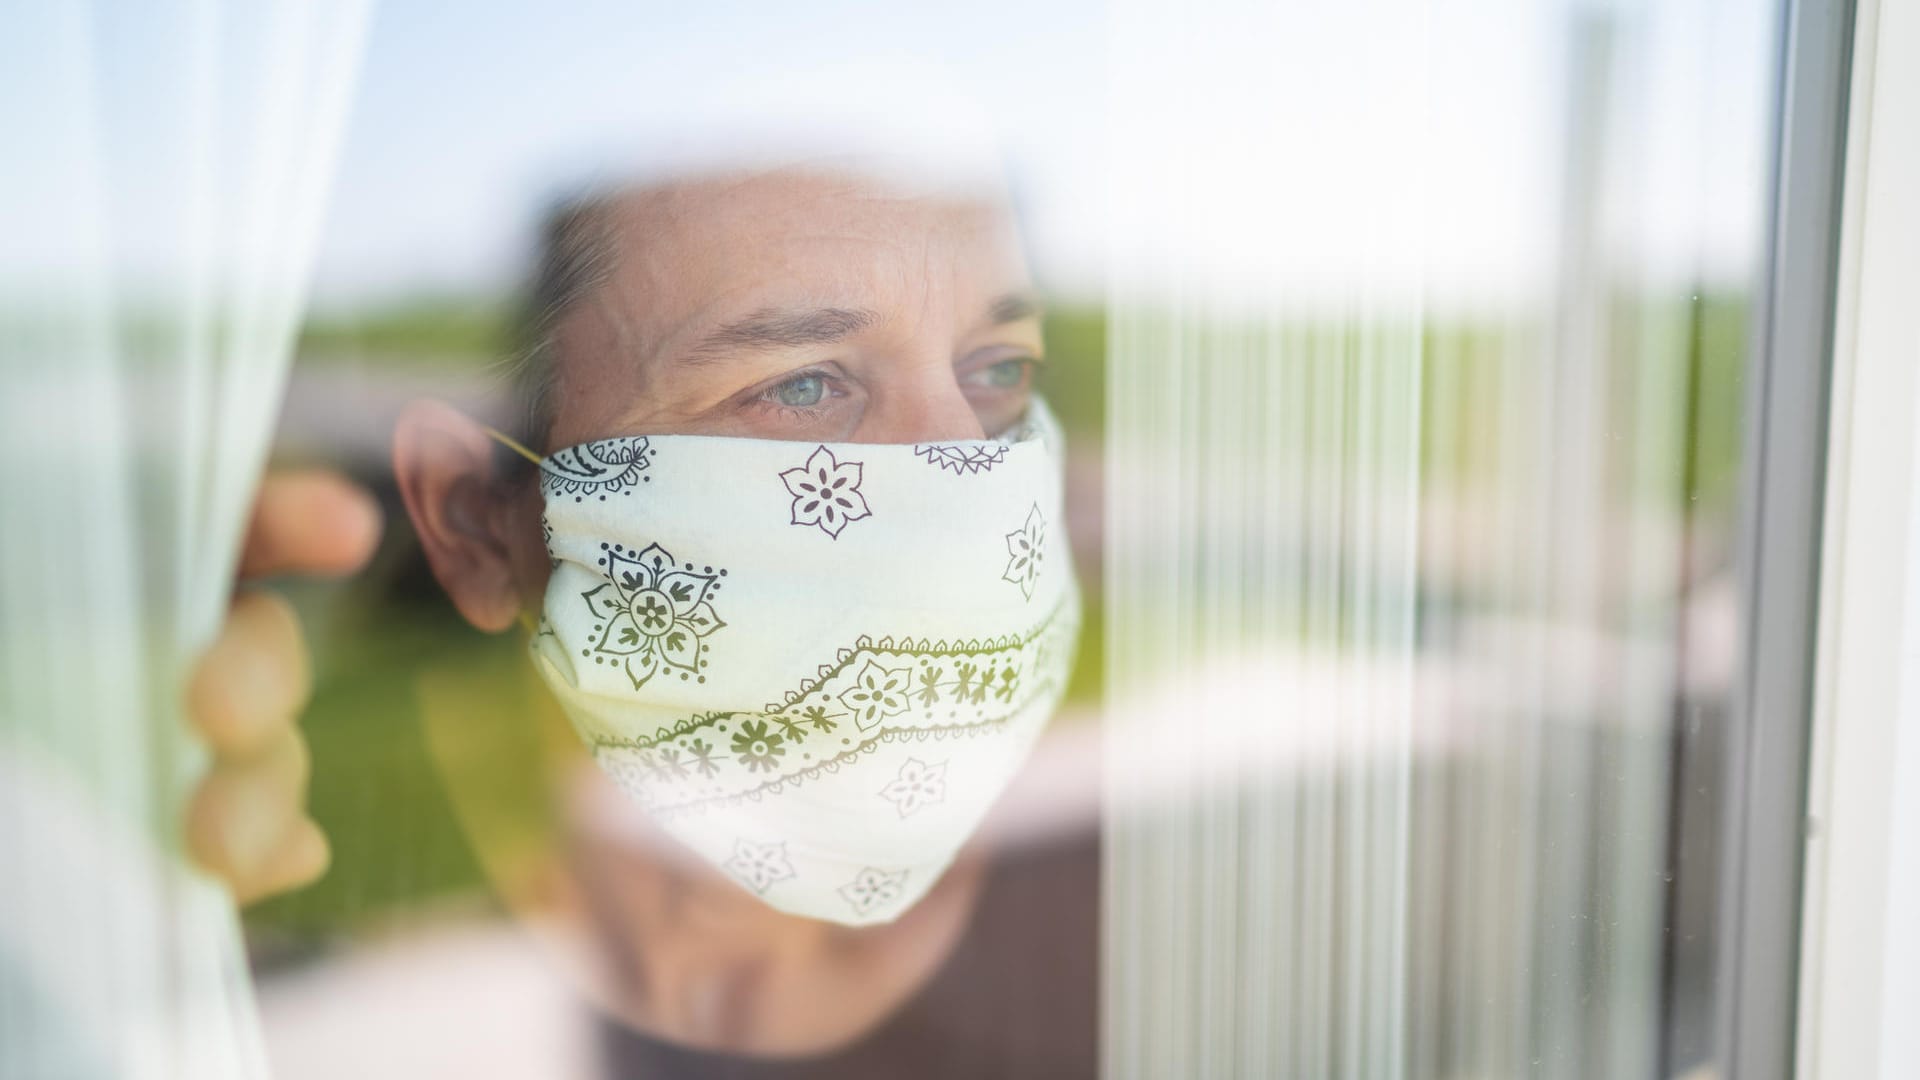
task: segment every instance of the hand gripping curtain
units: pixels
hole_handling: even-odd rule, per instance
[[[213,639],[229,600],[238,547],[275,420],[368,12],[365,2],[158,0],[154,2],[12,5],[0,23],[0,544],[0,1076],[250,1078],[266,1074],[238,920],[230,897],[181,855],[182,802],[205,763],[181,716],[182,685],[193,657]]]

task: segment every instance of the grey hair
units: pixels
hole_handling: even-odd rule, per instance
[[[555,330],[565,314],[605,285],[614,270],[618,248],[611,195],[595,193],[562,200],[549,211],[540,226],[534,272],[514,329],[515,348],[508,362],[506,375],[516,411],[513,422],[522,441],[538,450],[544,447],[551,428],[561,374]]]

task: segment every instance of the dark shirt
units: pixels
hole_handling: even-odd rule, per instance
[[[872,1032],[840,1051],[791,1060],[738,1057],[681,1049],[608,1021],[601,1027],[607,1074],[620,1080],[903,1080],[1066,1078],[1096,1075],[1099,848],[1097,835],[1082,834],[991,858],[974,913],[954,950],[929,983]]]

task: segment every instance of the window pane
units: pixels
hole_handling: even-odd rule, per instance
[[[89,763],[73,820],[138,818],[138,844],[85,859],[53,829],[0,828],[0,867],[38,882],[0,927],[0,1014],[86,1046],[96,1026],[143,1054],[138,1018],[171,1010],[170,1041],[252,1071],[249,968],[277,1076],[1432,1077],[1716,1075],[1725,864],[1741,821],[1726,772],[1754,603],[1735,569],[1750,523],[1748,387],[1762,378],[1783,8],[1770,0],[884,3],[466,4],[456,20],[422,6],[188,5],[39,17],[14,83],[56,90],[57,109],[3,119],[26,159],[0,275],[12,491],[34,510],[3,519],[0,799],[21,822],[69,799],[61,773],[16,743]],[[177,858],[201,834],[252,853],[259,880]],[[270,540],[332,554],[232,562],[252,502]],[[42,627],[66,627],[139,673],[114,683]],[[123,868],[186,905],[72,882]],[[274,736],[218,746],[211,714]],[[227,673],[235,697],[200,694],[199,663]],[[78,933],[105,919],[143,949]],[[223,886],[245,899],[243,953]]]
[[[1742,401],[1754,354],[1750,325],[1764,254],[1775,9],[1762,3],[1473,5],[1471,11],[1384,0],[1332,9],[1237,11],[1204,22],[1160,4],[1121,4],[1116,15],[1117,215],[1109,443],[1110,675],[1105,1052],[1116,1075],[1465,1076],[1679,1075],[1711,1064],[1720,755],[1736,672]]]

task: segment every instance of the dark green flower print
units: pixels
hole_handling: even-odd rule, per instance
[[[686,765],[683,761],[680,748],[666,745],[658,750],[655,761],[655,773],[661,780],[685,780],[689,775]]]
[[[931,706],[939,702],[939,689],[945,668],[935,666],[923,669],[920,676],[921,688],[917,695],[918,699],[923,706]]]
[[[833,718],[829,716],[823,706],[813,705],[802,709],[801,720],[820,733],[829,733],[837,729],[837,724]]]
[[[690,766],[703,776],[710,779],[719,773],[719,765],[711,758],[714,748],[702,740],[694,740],[689,743]]]
[[[1063,598],[1053,611],[1020,634],[986,639],[941,639],[857,636],[811,675],[757,711],[696,711],[632,736],[600,736],[593,739],[600,762],[640,796],[649,812],[662,819],[728,805],[812,780],[860,758],[902,744],[990,735],[1023,716],[1022,710],[1058,691],[1058,673],[1041,659],[1056,654],[1076,628],[1071,601]],[[944,799],[945,761],[911,759],[881,794],[905,817]]]
[[[770,732],[768,723],[763,720],[748,720],[743,722],[732,740],[732,749],[741,764],[746,766],[750,772],[773,771],[779,764],[778,759],[786,753],[783,738],[778,734]]]
[[[911,668],[904,667],[888,670],[870,660],[856,677],[854,686],[840,695],[840,703],[851,711],[860,730],[869,729],[884,718],[904,713],[909,707]]]

